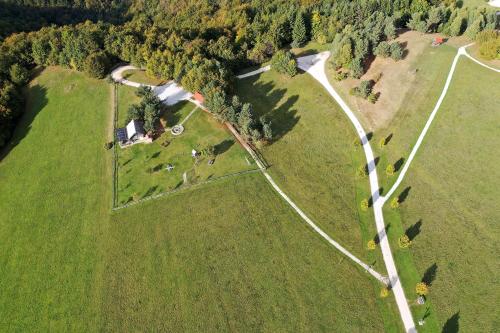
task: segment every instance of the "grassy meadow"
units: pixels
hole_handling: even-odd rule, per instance
[[[292,79],[272,71],[237,81],[238,93],[242,100],[252,103],[258,116],[265,115],[272,120],[275,139],[270,145],[263,147],[262,153],[270,167],[269,172],[281,188],[316,222],[335,239],[359,256],[363,257],[367,254],[360,230],[356,198],[357,193],[356,174],[357,163],[363,164],[363,153],[352,144],[354,136],[351,125],[340,109],[321,86],[309,74],[300,74]]]
[[[378,298],[379,287],[370,276],[342,256],[305,225],[269,186],[260,174],[251,174],[223,180],[111,213],[111,154],[103,146],[112,136],[111,87],[103,81],[92,80],[79,73],[57,68],[47,68],[26,89],[27,109],[8,149],[2,153],[0,164],[0,316],[0,331],[66,331],[83,332],[106,331],[344,331],[354,332],[400,330],[399,318],[386,310],[387,301]]]
[[[431,284],[429,299],[437,322],[433,329],[448,329],[451,333],[455,327],[463,331],[494,331],[498,324],[497,305],[500,294],[498,286],[500,267],[498,240],[500,236],[497,222],[500,218],[500,173],[497,166],[500,160],[496,152],[500,142],[498,134],[500,89],[497,73],[486,69],[465,58],[461,58],[447,95],[415,159],[397,193],[406,192],[406,197],[398,212],[386,208],[386,222],[392,224],[389,233],[397,262],[409,298],[415,298],[414,285],[422,279]],[[397,239],[404,231],[413,238],[413,243],[409,250],[398,249]],[[414,307],[416,316],[421,316],[425,307]],[[426,331],[433,332],[432,325]]]
[[[123,72],[123,78],[131,81],[149,85],[161,85],[165,83],[166,82],[162,80],[154,77],[148,76],[144,70],[137,69],[133,69],[131,70],[127,70]]]
[[[297,205],[327,233],[356,255],[370,264],[381,273],[386,273],[380,250],[368,251],[366,245],[368,241],[376,237],[376,229],[371,210],[362,212],[359,208],[361,200],[370,196],[370,192],[367,178],[357,176],[356,170],[366,164],[362,149],[353,145],[354,134],[348,119],[323,88],[307,74],[302,73],[293,78],[288,78],[273,71],[269,71],[262,74],[237,81],[237,91],[242,100],[253,103],[255,112],[259,115],[266,115],[272,120],[275,139],[271,144],[262,148],[261,152],[270,167],[268,171],[277,183]],[[400,330],[399,316],[392,297],[380,302],[380,313],[386,320],[386,330]],[[381,285],[374,285],[377,295]]]
[[[0,331],[89,331],[98,327],[101,308],[102,270],[105,266],[99,249],[104,225],[111,205],[111,173],[110,154],[102,147],[111,133],[111,87],[102,81],[86,78],[83,74],[57,68],[47,68],[31,82],[26,91],[26,112],[16,130],[11,144],[0,162],[0,306]]]

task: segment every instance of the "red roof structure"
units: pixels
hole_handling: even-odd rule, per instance
[[[200,103],[203,103],[204,102],[204,98],[202,94],[198,92],[196,92],[195,94],[194,92],[193,98]]]
[[[435,45],[439,45],[444,43],[444,38],[442,37],[435,37],[432,44]]]

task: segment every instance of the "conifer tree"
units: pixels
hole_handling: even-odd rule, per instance
[[[292,47],[299,47],[303,45],[306,41],[307,40],[307,36],[306,27],[303,15],[301,12],[298,12],[295,21],[293,28],[292,35],[293,42],[292,43]]]

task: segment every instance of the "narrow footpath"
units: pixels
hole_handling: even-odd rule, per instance
[[[392,254],[386,232],[382,208],[384,203],[380,196],[379,189],[379,185],[373,151],[371,147],[365,131],[357,118],[347,105],[333,88],[329,82],[325,72],[326,60],[330,57],[330,52],[323,52],[318,54],[298,58],[298,67],[313,76],[328,92],[340,106],[354,126],[362,144],[367,163],[376,225],[381,248],[385,264],[389,277],[390,285],[395,297],[398,307],[406,332],[416,332],[416,328],[414,322],[396,267]]]

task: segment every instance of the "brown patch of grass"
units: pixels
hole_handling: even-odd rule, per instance
[[[435,35],[426,35],[413,31],[408,31],[401,34],[396,41],[405,45],[405,58],[397,62],[389,58],[385,58],[378,57],[374,59],[366,73],[359,79],[349,78],[341,82],[331,81],[352,108],[360,114],[361,120],[368,129],[373,131],[387,126],[398,112],[402,105],[406,94],[409,90],[418,88],[418,82],[415,81],[418,69],[416,65],[418,59],[426,49],[431,47],[431,42]],[[378,101],[374,104],[361,98],[349,95],[349,90],[354,87],[358,86],[361,80],[372,80],[381,74],[380,78],[373,88],[373,93],[380,93]],[[328,67],[328,72],[331,78],[333,74],[333,69]]]

